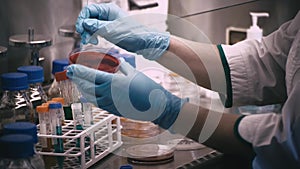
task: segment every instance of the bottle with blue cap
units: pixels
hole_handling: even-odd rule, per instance
[[[61,97],[61,93],[56,80],[55,77],[54,77],[57,72],[61,72],[64,71],[65,67],[69,65],[69,60],[67,59],[55,59],[54,61],[53,59],[52,65],[52,69],[53,81],[47,93],[50,100],[53,98],[57,97]]]
[[[11,169],[43,169],[45,168],[44,163],[40,157],[39,161],[32,160],[32,159],[35,154],[34,149],[34,142],[32,136],[23,134],[9,134],[7,135],[3,135],[0,139],[0,168]]]
[[[20,121],[34,122],[33,116],[34,114],[34,110],[32,104],[29,99],[26,92],[27,92],[28,88],[27,74],[23,73],[15,72],[11,72],[13,73],[5,73],[1,75],[2,88],[4,92],[3,91],[3,95],[1,99],[0,108],[0,132],[2,132],[3,125],[9,123]]]
[[[34,123],[26,122],[14,122],[16,123],[11,123],[4,125],[3,130],[4,135],[17,134],[22,134],[31,136],[33,140],[33,143],[36,144],[38,143],[37,128],[37,127]],[[30,159],[31,165],[36,166],[35,168],[41,167],[41,165],[43,169],[45,165],[43,160],[41,156],[39,156],[41,155],[34,153]]]
[[[34,109],[38,106],[42,104],[42,103],[46,103],[48,100],[48,98],[42,86],[42,84],[44,80],[44,72],[43,67],[39,66],[21,66],[17,68],[18,72],[26,73],[28,77],[29,90],[28,94],[30,101],[32,104]],[[38,115],[35,111],[34,117],[36,125],[37,123],[38,125]]]

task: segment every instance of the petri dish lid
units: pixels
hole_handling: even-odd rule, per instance
[[[28,77],[28,82],[29,84],[43,82],[44,80],[44,74],[43,67],[39,66],[21,66],[17,68],[18,73],[19,72],[26,73]]]

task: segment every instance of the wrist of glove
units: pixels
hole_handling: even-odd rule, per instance
[[[112,74],[85,67],[81,65],[70,65],[67,69],[67,76],[75,83],[82,94],[88,101],[93,103],[103,109],[118,116],[122,116],[124,117],[138,120],[151,121],[157,124],[167,130],[175,121],[180,111],[182,106],[188,99],[182,99],[172,94],[161,86],[142,73],[136,70],[123,60],[120,66],[121,73]]]
[[[102,37],[114,44],[130,52],[134,52],[138,54],[142,55],[147,59],[151,60],[155,60],[162,56],[167,49],[169,45],[170,41],[170,34],[167,32],[160,32],[156,30],[152,29],[136,22],[133,16],[129,16],[119,11],[123,11],[115,5],[110,3],[104,5],[102,4],[95,4],[88,6],[83,9],[78,17],[76,24],[76,29],[81,35],[82,41],[85,45],[87,43],[98,44],[97,34]]]

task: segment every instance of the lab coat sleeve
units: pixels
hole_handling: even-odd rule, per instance
[[[295,25],[291,21],[284,24],[276,31],[266,37],[263,38],[261,43],[255,40],[246,40],[233,45],[221,45],[224,52],[225,58],[229,66],[229,72],[227,76],[230,76],[231,84],[231,88],[227,92],[232,92],[228,96],[232,95],[232,98],[228,98],[227,102],[232,101],[231,105],[237,106],[248,105],[265,105],[270,104],[283,103],[287,98],[285,82],[285,66],[290,49],[292,43],[295,35],[295,31],[292,27]]]
[[[245,41],[232,46],[222,46],[229,65],[232,84],[233,102],[237,104],[254,104],[258,103],[262,104],[269,103],[284,102],[282,110],[280,114],[271,113],[259,114],[245,116],[236,124],[238,131],[237,133],[246,141],[252,144],[256,155],[253,164],[253,169],[296,168],[300,168],[300,106],[299,102],[300,98],[300,11],[297,16],[291,21],[284,24],[276,31],[263,39],[261,44],[255,41]]]

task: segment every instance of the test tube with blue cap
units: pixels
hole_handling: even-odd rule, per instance
[[[52,133],[54,135],[62,135],[62,122],[63,120],[62,104],[58,102],[52,102],[50,103],[49,104],[49,112],[51,117]],[[54,139],[54,141],[55,151],[60,153],[63,152],[63,140],[59,138],[58,139]]]
[[[64,122],[63,115],[62,104],[59,102],[55,102],[53,101],[49,103],[49,110],[51,118],[52,125],[52,129],[53,135],[57,135],[59,136],[63,135],[62,130],[63,120]],[[54,139],[54,148],[56,153],[63,153],[64,151],[63,139],[61,138],[56,138],[58,139]],[[60,167],[61,168],[62,168],[64,160],[64,157],[57,157],[58,163]]]

